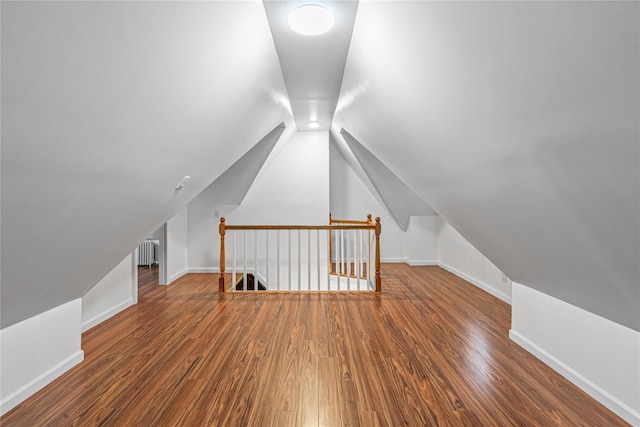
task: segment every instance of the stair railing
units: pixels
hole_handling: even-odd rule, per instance
[[[348,235],[346,242],[342,232],[338,234],[339,240],[334,244],[332,233],[329,234],[329,245],[331,274],[351,276],[354,269],[358,271],[359,276],[363,271],[366,275],[367,269],[362,265],[357,267],[344,257],[338,255],[346,253],[345,249],[351,247],[351,242]],[[333,219],[331,212],[329,215],[329,225],[356,225],[360,226],[365,225],[374,225],[371,214],[367,215],[367,221]],[[367,258],[370,262],[371,257],[370,250],[371,248],[369,244],[367,248],[369,251]],[[368,241],[371,241],[371,230],[367,230]],[[333,262],[338,259],[342,262]]]
[[[228,225],[224,217],[220,219],[219,229],[220,237],[220,264],[219,291],[236,290],[247,290],[247,275],[253,275],[253,290],[258,291],[260,283],[269,291],[381,291],[380,260],[380,240],[381,226],[379,217],[373,222],[369,214],[367,221],[334,220],[330,217],[329,225],[312,226],[304,225]],[[227,255],[226,240],[231,240],[232,252]],[[231,258],[231,275],[227,271],[227,257]]]

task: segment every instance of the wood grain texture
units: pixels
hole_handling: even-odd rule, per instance
[[[190,273],[168,287],[157,286],[152,272],[140,272],[142,281],[138,303],[82,335],[85,360],[0,419],[1,426],[437,426],[622,426],[626,423],[508,339],[510,306],[438,267],[411,267],[401,264],[383,264],[382,274],[386,284],[384,293],[218,293],[218,275]]]

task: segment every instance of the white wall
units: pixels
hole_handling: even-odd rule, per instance
[[[281,69],[262,2],[46,2],[34,3],[10,2],[2,4],[2,202],[2,328],[84,295],[146,237],[175,214],[274,127],[283,122],[293,125]],[[175,187],[185,175],[191,176],[190,183],[177,193]],[[57,283],[56,291],[40,289],[46,283]],[[55,242],[55,251],[42,241]]]
[[[217,272],[219,267],[219,249],[218,216],[225,216],[228,224],[291,224],[323,225],[328,223],[329,203],[329,151],[328,132],[299,132],[294,135],[265,164],[267,168],[261,171],[239,207],[220,204],[204,192],[188,205],[187,223],[189,271],[198,272]]]
[[[438,237],[440,228],[443,221],[438,215],[431,215],[429,216],[411,216],[405,239],[405,252],[406,262],[410,265],[433,265],[437,264],[438,258]]]
[[[640,246],[637,239],[640,234],[640,127],[640,80],[637,73],[640,60],[640,2],[366,2],[359,4],[333,128],[344,128],[513,279],[626,326],[640,331]]]
[[[364,184],[334,146],[330,144],[330,207],[332,216],[337,219],[366,220],[367,214],[372,214],[373,218],[380,217],[382,226],[381,243],[381,261],[386,262],[403,262],[405,257],[404,244],[404,234],[395,221],[384,207]]]
[[[298,132],[291,138],[266,170],[260,173],[241,205],[228,216],[228,223],[245,224],[298,224],[319,225],[328,223],[329,197],[329,150],[328,131],[320,132]]]
[[[510,338],[533,354],[623,418],[632,425],[640,425],[640,333],[631,329],[518,283],[513,283],[512,324]]]
[[[188,272],[188,243],[187,230],[188,208],[186,207],[181,210],[173,217],[167,223],[166,251],[168,284],[176,280]]]
[[[0,415],[5,413],[84,359],[84,354],[81,348],[81,299],[77,299],[0,330]]]
[[[500,270],[451,226],[446,221],[442,221],[438,237],[438,264],[442,267],[488,292],[506,302],[511,303],[511,280],[504,275]]]
[[[385,207],[372,193],[353,170],[335,147],[330,145],[330,206],[333,217],[340,219],[366,219],[367,214],[380,217],[382,226],[381,243],[381,262],[406,262],[412,265],[428,265],[437,263],[437,237],[440,219],[437,215],[429,216],[411,217],[409,225],[406,232],[401,229]]]
[[[159,228],[153,232],[148,238],[147,236],[147,240],[159,240],[161,236],[161,229]]]
[[[83,296],[82,301],[82,332],[83,332],[109,318],[133,304],[135,300],[133,293],[134,286],[133,282],[134,276],[134,269],[138,269],[135,264],[134,255],[130,254]]]

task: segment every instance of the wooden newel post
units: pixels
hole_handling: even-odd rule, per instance
[[[226,233],[225,219],[223,216],[220,220],[219,228],[220,238],[220,263],[219,286],[219,292],[225,292],[225,274],[226,264],[225,241],[225,231]]]
[[[375,266],[375,275],[376,287],[375,292],[381,292],[381,286],[380,263],[380,239],[381,229],[380,218],[376,216],[375,223],[376,221],[375,228],[375,243],[376,247]]]

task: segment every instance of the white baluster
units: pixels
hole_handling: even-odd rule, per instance
[[[376,254],[371,252],[375,252],[375,243],[374,245],[375,237],[375,233],[370,232],[369,249],[370,256],[369,263],[369,274],[371,286],[370,290],[376,289],[375,288],[375,266],[371,259],[375,259]]]
[[[341,280],[343,268],[343,254],[344,250],[343,241],[343,231],[341,228],[339,235],[339,250],[340,270],[338,276],[338,291],[342,290],[341,289]]]
[[[360,290],[360,284],[359,279],[360,281],[359,273],[360,269],[359,258],[359,253],[358,238],[360,230],[354,229],[353,233],[354,239],[354,275],[356,278],[356,282],[357,290]]]
[[[258,292],[258,284],[259,280],[258,269],[258,231],[260,231],[256,229],[254,234],[255,240],[254,242],[255,246],[255,261],[254,282],[254,291]]]
[[[356,284],[357,282],[357,231],[355,228],[349,231],[351,236],[350,241],[350,245],[352,246],[352,250],[350,260],[351,276],[355,278]]]
[[[292,274],[291,253],[291,231],[289,228],[288,233],[288,291],[291,291],[291,279]]]
[[[346,268],[347,278],[347,290],[350,291],[350,282],[351,270],[351,266],[350,241],[349,230],[345,230],[346,240],[345,245],[346,243],[346,256],[347,264]]]
[[[362,238],[362,234],[363,230],[361,229],[359,230],[358,231],[358,246],[359,250],[358,265],[358,291],[362,290],[361,289],[361,281],[363,274],[363,255]]]
[[[331,254],[332,250],[331,246],[328,241],[327,248],[327,254],[329,262],[327,264],[327,286],[328,290],[331,290],[331,263],[333,262],[331,258]],[[335,234],[332,230],[328,230],[328,233],[331,237],[330,242],[334,242],[335,240]]]
[[[247,245],[248,239],[247,241],[248,235],[247,230],[244,230],[244,256],[243,287],[243,291],[246,292],[247,288],[247,273],[248,253],[248,243]]]
[[[236,291],[235,290],[237,275],[237,254],[236,250],[237,246],[237,231],[233,231],[233,259],[232,280],[232,291]]]
[[[297,290],[300,291],[302,290],[301,281],[301,231],[302,230],[298,229],[297,237],[298,261],[298,279]]]
[[[266,273],[265,282],[266,280],[265,286],[268,292],[269,288],[269,266],[270,262],[269,249],[270,251],[269,242],[269,230],[266,230],[266,234],[265,238],[266,242]]]
[[[309,228],[307,231],[307,247],[308,251],[307,256],[307,270],[308,272],[307,291],[310,291],[311,273],[311,231]]]
[[[336,230],[335,235],[336,239],[335,240],[336,244],[335,253],[335,260],[336,280],[337,278],[336,285],[336,291],[339,287],[340,277],[341,271],[340,244],[339,237],[340,239],[340,230]]]
[[[317,263],[316,261],[317,269],[317,281],[318,291],[320,291],[320,258],[321,260],[320,251],[320,229],[316,230],[316,247]]]

